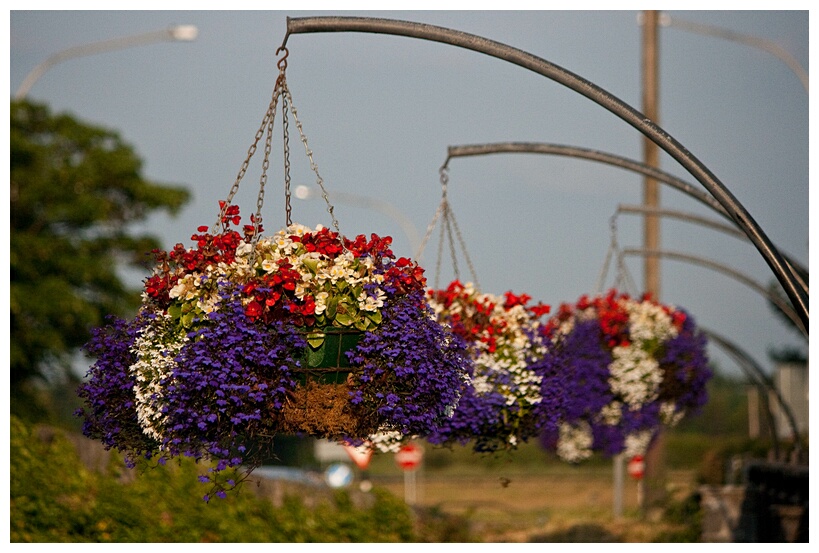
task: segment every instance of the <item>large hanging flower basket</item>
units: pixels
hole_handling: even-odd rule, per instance
[[[574,304],[564,304],[548,322],[546,329],[551,341],[546,358],[548,363],[562,368],[566,376],[559,426],[543,434],[543,445],[566,461],[575,463],[588,459],[595,451],[610,456],[621,453],[629,456],[644,454],[661,426],[673,426],[687,414],[695,412],[707,401],[706,384],[711,375],[706,354],[706,340],[686,311],[662,304],[645,297],[638,300],[612,289],[607,295],[590,298],[584,295]]]
[[[424,436],[453,411],[465,385],[468,363],[459,341],[434,319],[425,299],[423,270],[405,257],[396,259],[389,248],[390,238],[358,236],[355,240],[342,239],[326,228],[310,229],[297,224],[255,242],[226,227],[223,233],[193,235],[197,246],[156,252],[157,264],[154,273],[146,282],[142,308],[134,321],[116,321],[97,331],[87,349],[97,360],[79,394],[86,400],[84,433],[128,454],[132,460],[141,455],[167,457],[183,455],[218,460],[220,468],[254,464],[277,433],[300,433],[337,440],[363,440],[378,432],[399,440],[409,436]],[[238,223],[238,209],[230,209],[225,221]]]
[[[261,214],[274,114],[280,97],[285,119],[290,108],[319,186],[324,191],[284,79],[284,56],[272,100],[252,147],[212,230],[203,225],[193,237],[193,248],[178,244],[170,251],[155,251],[156,267],[145,283],[141,309],[133,321],[115,320],[95,331],[86,351],[96,359],[78,393],[85,401],[83,433],[125,453],[129,464],[142,457],[165,459],[182,455],[216,462],[204,481],[212,483],[218,496],[238,483],[225,470],[236,467],[246,476],[267,457],[276,434],[301,434],[359,444],[377,434],[381,443],[392,446],[412,437],[427,435],[454,410],[468,378],[468,363],[462,343],[444,326],[437,322],[425,299],[425,271],[409,258],[397,258],[390,249],[391,237],[359,235],[353,240],[342,237],[328,200],[328,207],[336,232],[320,226],[312,228],[290,222],[289,162],[286,118],[284,123],[286,226],[271,236],[263,236]],[[257,144],[266,131],[265,154],[256,213],[243,228],[238,207],[231,202]]]
[[[452,327],[454,333],[467,343],[471,362],[470,371],[471,380],[452,417],[444,420],[427,439],[434,444],[465,444],[472,441],[475,451],[488,452],[513,448],[540,433],[549,413],[557,410],[556,402],[559,398],[552,380],[560,375],[540,362],[546,353],[546,344],[539,319],[549,311],[549,306],[541,304],[529,305],[530,295],[507,293],[501,296],[478,292],[471,283],[463,284],[456,279],[445,290],[428,290],[428,300],[439,321]]]

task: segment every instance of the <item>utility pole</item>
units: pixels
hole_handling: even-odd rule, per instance
[[[657,125],[659,120],[658,81],[659,52],[658,43],[659,11],[645,10],[642,14],[642,113]],[[665,498],[665,485],[666,481],[665,438],[664,432],[661,428],[645,456],[645,467],[642,511],[646,514],[650,512],[651,508]],[[649,256],[644,259],[644,291],[651,294],[656,300],[660,302],[660,259],[655,256]],[[644,240],[645,248],[660,248],[660,217],[648,211],[644,217]],[[659,205],[659,182],[647,176],[644,180],[643,195],[643,206],[649,209],[657,209]],[[659,149],[656,143],[644,137],[643,142],[644,163],[652,167],[659,168]]]

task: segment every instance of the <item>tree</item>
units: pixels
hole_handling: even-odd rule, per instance
[[[175,215],[190,196],[186,189],[151,182],[140,176],[142,161],[117,133],[79,121],[67,114],[52,114],[46,105],[12,101],[10,112],[10,386],[13,413],[22,398],[31,399],[32,384],[53,382],[70,375],[71,358],[90,337],[90,328],[104,324],[105,315],[112,314],[123,316],[138,305],[139,293],[126,287],[118,271],[121,266],[146,266],[151,260],[146,254],[160,245],[155,237],[145,234],[135,235],[130,226],[162,208]]]

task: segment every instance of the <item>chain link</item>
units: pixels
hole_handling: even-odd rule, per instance
[[[442,193],[442,199],[432,219],[427,228],[426,233],[418,249],[416,259],[419,260],[434,229],[439,219],[441,220],[441,225],[438,249],[436,260],[435,280],[433,285],[437,290],[440,273],[440,268],[445,236],[448,242],[455,278],[460,280],[455,243],[456,238],[469,268],[475,287],[480,288],[474,266],[467,250],[465,242],[448,199],[448,170],[445,164],[439,170]]]
[[[334,214],[334,207],[330,202],[328,193],[324,186],[322,177],[319,173],[318,168],[313,158],[313,153],[308,146],[307,139],[303,131],[302,123],[298,118],[296,107],[293,103],[292,96],[285,81],[282,86],[282,94],[286,96],[292,114],[307,156],[312,170],[316,176],[317,183],[322,192],[322,196],[327,206],[327,211],[330,215],[334,229],[341,236],[338,222]]]
[[[288,107],[288,100],[287,95],[282,95],[282,120],[283,142],[284,168],[285,196],[285,204],[286,224],[288,227],[292,224],[291,213],[292,215],[291,198],[290,156],[289,139],[289,118],[287,117]]]
[[[218,233],[226,212],[239,188],[240,183],[248,169],[250,161],[257,150],[258,143],[264,135],[268,126],[273,124],[275,113],[277,107],[279,91],[275,89],[272,98],[261,124],[255,135],[255,138],[248,150],[246,158],[243,163],[221,209],[217,219],[212,229],[213,234]]]
[[[213,234],[218,233],[228,208],[231,204],[248,169],[251,160],[257,151],[259,142],[265,136],[264,152],[255,213],[253,220],[254,234],[252,240],[254,246],[259,240],[262,230],[262,211],[272,148],[272,137],[276,111],[280,96],[282,104],[282,120],[286,223],[288,227],[292,225],[289,124],[288,113],[292,114],[310,164],[310,168],[314,172],[334,228],[337,233],[341,235],[338,222],[334,214],[334,208],[330,202],[328,194],[310,149],[290,93],[286,80],[285,72],[289,53],[286,48],[280,47],[276,52],[277,56],[283,50],[284,56],[276,63],[279,71],[270,103],[238,174],[221,209],[217,220],[213,228]],[[251,255],[251,266],[255,260],[255,246]]]

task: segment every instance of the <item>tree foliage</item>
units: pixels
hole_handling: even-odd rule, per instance
[[[145,266],[150,260],[145,254],[160,245],[152,235],[134,233],[132,225],[145,219],[156,210],[164,209],[175,215],[190,196],[185,188],[152,182],[141,176],[142,163],[133,150],[117,133],[82,122],[67,114],[52,114],[46,105],[12,101],[10,112],[10,380],[12,397],[22,397],[31,381],[46,381],[67,375],[72,353],[88,340],[90,328],[102,324],[106,314],[123,314],[137,305],[138,292],[127,288],[118,269],[123,266]]]

